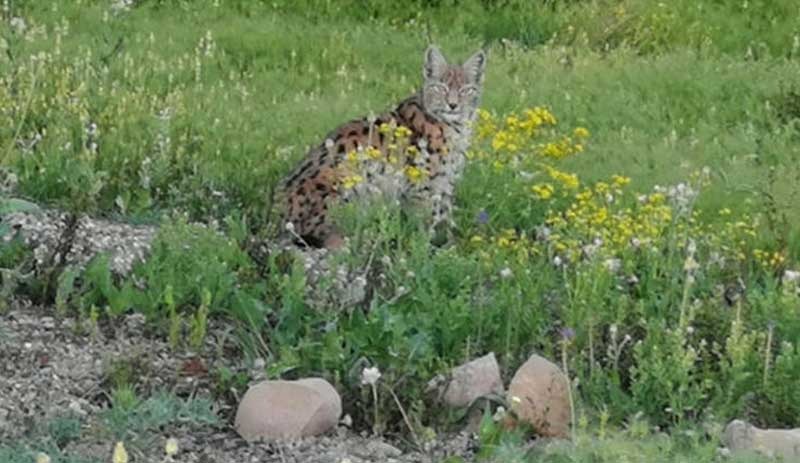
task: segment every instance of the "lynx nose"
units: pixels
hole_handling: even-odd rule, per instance
[[[451,110],[455,110],[457,106],[457,102],[448,102],[448,105]]]

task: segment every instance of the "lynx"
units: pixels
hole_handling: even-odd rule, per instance
[[[440,225],[452,225],[454,185],[463,169],[471,135],[471,128],[481,96],[486,56],[481,50],[460,65],[450,65],[437,47],[429,46],[424,55],[423,86],[417,93],[402,101],[392,110],[375,117],[365,117],[347,122],[330,133],[323,142],[309,150],[305,160],[283,181],[279,203],[283,205],[285,225],[294,237],[313,247],[337,248],[343,243],[343,238],[332,221],[328,211],[338,202],[348,202],[381,194],[405,202],[424,205],[431,213],[430,228],[435,229]]]

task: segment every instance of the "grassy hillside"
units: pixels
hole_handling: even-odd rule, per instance
[[[244,355],[264,355],[271,377],[322,374],[336,383],[359,427],[401,431],[404,427],[392,396],[381,397],[382,421],[376,423],[371,400],[352,373],[365,365],[377,365],[420,429],[446,427],[447,416],[421,393],[428,379],[457,363],[489,351],[497,353],[507,377],[534,350],[557,360],[566,355],[585,432],[592,436],[598,424],[631,432],[631,417],[642,423],[644,443],[654,426],[677,431],[745,415],[763,425],[799,426],[800,298],[793,276],[800,258],[800,15],[794,1],[499,0],[386,2],[377,0],[342,1],[144,0],[134,2],[70,1],[6,1],[0,19],[0,164],[17,178],[15,196],[67,210],[164,226],[154,260],[136,270],[144,286],[109,280],[100,259],[60,301],[81,318],[142,310],[154,324],[178,318],[196,325],[200,309],[238,325]],[[481,46],[490,53],[482,110],[470,163],[458,189],[457,236],[447,247],[434,248],[390,206],[344,216],[359,245],[340,260],[352,270],[377,261],[384,278],[367,305],[354,311],[318,310],[305,303],[301,266],[287,266],[276,257],[256,263],[245,250],[250,233],[268,237],[273,229],[270,195],[275,183],[328,131],[345,120],[388,108],[419,85],[423,49],[433,40],[450,56],[461,60]],[[24,266],[30,255],[4,244],[1,266]],[[703,438],[686,444],[712,460],[714,442]],[[17,292],[50,303],[54,293],[32,286]],[[214,223],[230,240],[186,223]],[[591,452],[553,461],[594,461]],[[197,269],[197,280],[173,268]]]

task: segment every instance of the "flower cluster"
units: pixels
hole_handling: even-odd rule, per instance
[[[532,186],[531,190],[536,198],[540,200],[546,200],[551,199],[556,191],[556,188],[560,188],[563,197],[568,196],[570,191],[577,190],[580,186],[580,181],[577,175],[573,173],[569,173],[561,171],[547,164],[540,165],[546,172],[551,182],[537,183]]]
[[[614,176],[610,182],[599,182],[576,193],[572,202],[565,210],[552,209],[547,212],[545,222],[550,231],[545,242],[557,254],[561,255],[571,261],[576,261],[582,257],[600,252],[608,257],[618,255],[621,250],[628,246],[637,247],[650,244],[661,237],[672,220],[673,212],[664,195],[657,193],[641,196],[633,203],[623,200],[626,195],[625,187],[630,181],[628,177]]]
[[[720,269],[752,260],[765,268],[776,271],[786,267],[786,253],[779,250],[752,249],[752,244],[757,235],[758,220],[745,214],[733,219],[730,209],[719,210],[719,218],[704,220],[694,206],[702,189],[710,185],[710,171],[706,168],[692,173],[687,181],[667,186],[656,186],[649,193],[639,194],[631,189],[631,178],[615,174],[607,180],[585,185],[576,174],[555,167],[557,160],[583,150],[582,141],[589,137],[589,131],[581,127],[574,129],[570,137],[563,136],[555,141],[543,142],[542,138],[552,134],[557,119],[549,111],[538,107],[524,112],[522,117],[513,114],[504,118],[498,118],[485,111],[479,112],[477,131],[477,161],[496,167],[514,166],[520,182],[508,184],[511,190],[523,185],[530,197],[531,211],[542,219],[533,231],[529,226],[493,230],[490,223],[491,210],[481,210],[480,230],[469,239],[469,244],[486,256],[498,253],[523,261],[534,256],[545,256],[558,266],[575,264],[589,260],[601,262],[610,273],[617,273],[633,255],[643,255],[650,251],[664,250],[668,246],[698,249],[695,259]],[[525,164],[523,169],[519,168],[526,159],[535,159]]]
[[[521,115],[513,113],[503,118],[499,118],[485,110],[479,110],[475,132],[477,143],[488,141],[489,150],[479,150],[470,154],[474,158],[491,160],[496,167],[500,168],[508,164],[516,165],[535,154],[539,160],[543,159],[558,160],[582,152],[586,141],[591,133],[584,127],[575,128],[571,134],[558,134],[555,129],[558,123],[556,117],[546,108],[539,106],[523,111]]]
[[[423,181],[429,174],[425,169],[418,167],[411,161],[420,154],[417,147],[408,143],[413,132],[407,127],[392,123],[381,123],[375,129],[385,137],[386,142],[383,148],[378,148],[373,146],[361,147],[346,154],[345,161],[340,167],[341,186],[346,189],[351,189],[363,183],[367,173],[380,171],[397,173],[413,184],[417,184]]]
[[[769,269],[778,269],[785,263],[786,259],[785,253],[780,251],[771,251],[759,249],[753,249],[753,258],[762,266]]]

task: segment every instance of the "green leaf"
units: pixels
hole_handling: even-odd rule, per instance
[[[33,213],[37,213],[41,211],[38,205],[24,200],[13,198],[0,198],[0,219],[4,216],[8,214],[22,212]],[[0,239],[1,239],[11,232],[11,228],[8,224],[0,222]]]
[[[64,314],[67,309],[67,303],[75,288],[75,283],[76,277],[81,273],[77,269],[69,265],[58,277],[58,285],[55,299],[56,309],[59,313]]]
[[[21,212],[26,213],[36,213],[41,212],[41,208],[34,203],[16,198],[0,198],[0,217],[8,214]]]

